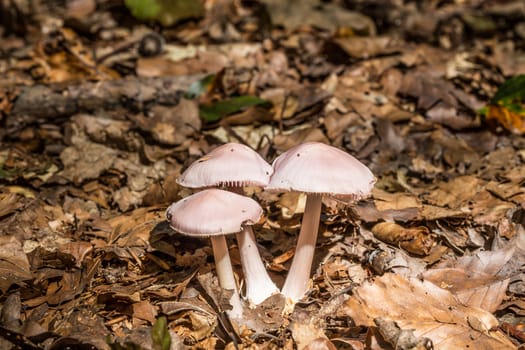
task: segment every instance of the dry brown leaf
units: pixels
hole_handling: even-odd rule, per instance
[[[380,211],[391,210],[402,210],[410,208],[420,208],[421,204],[417,197],[412,194],[400,192],[390,193],[385,191],[378,188],[374,188],[372,192],[376,208]]]
[[[22,246],[16,238],[12,236],[0,236],[0,290],[3,293],[7,292],[11,285],[20,283],[24,281],[32,278],[32,276],[28,259],[22,248]]]
[[[308,142],[319,142],[328,143],[328,139],[324,134],[319,128],[307,127],[309,128],[299,128],[285,134],[279,134],[274,137],[273,140],[274,147],[278,150],[283,151],[287,150],[301,143]]]
[[[376,222],[381,220],[390,222],[395,221],[405,222],[416,219],[418,216],[418,208],[409,208],[398,210],[392,210],[390,209],[382,211],[379,211],[373,203],[367,202],[358,202],[355,207],[356,212],[360,219],[366,222]]]
[[[79,134],[72,137],[71,141],[73,145],[64,149],[60,154],[60,158],[64,166],[64,170],[59,173],[59,174],[75,184],[81,184],[84,180],[96,179],[101,175],[103,171],[107,170],[112,167],[117,158],[117,151],[104,145],[94,143],[88,140],[83,135]]]
[[[363,59],[368,59],[373,56],[392,54],[399,50],[394,40],[390,37],[383,36],[367,37],[362,37],[355,36],[351,37],[333,39],[333,44],[337,45],[341,49],[352,58]]]
[[[431,204],[452,209],[461,209],[468,210],[466,206],[469,200],[478,193],[483,190],[484,185],[484,181],[475,177],[470,175],[459,176],[450,180],[442,182],[438,184],[439,187],[424,197]]]
[[[13,193],[2,193],[4,192],[0,193],[0,218],[1,218],[10,214],[14,212],[18,209],[22,207],[24,205],[17,194]]]
[[[348,10],[338,4],[325,3],[318,0],[296,0],[283,2],[274,0],[264,0],[263,2],[268,8],[272,23],[282,25],[288,28],[293,28],[304,25],[309,25],[330,30],[334,30],[338,27],[350,27],[350,31],[354,31],[370,35],[375,34],[376,29],[373,21],[368,17],[361,14],[361,13]]]
[[[201,129],[201,122],[197,105],[195,101],[185,99],[181,99],[179,103],[174,107],[162,106],[158,105],[153,107],[148,116],[138,115],[135,119],[141,129],[150,133],[155,140],[163,144],[170,145],[176,145],[181,144],[188,139],[189,136]]]
[[[189,342],[190,344],[196,342],[204,341],[209,338],[217,326],[217,319],[214,315],[191,311],[183,311],[178,315],[177,319],[170,324],[170,328],[174,330],[179,336],[185,339],[185,343]]]
[[[513,257],[517,251],[514,246],[509,248],[493,251],[480,251],[470,256],[465,256],[451,262],[446,262],[435,268],[428,270],[422,274],[423,278],[449,291],[458,297],[463,304],[481,308],[490,312],[495,312],[505,297],[509,281],[508,275],[515,271],[508,271],[502,272],[507,264]]]
[[[83,41],[79,37],[74,31],[68,28],[62,28],[51,32],[38,42],[33,52],[33,59],[39,65],[38,77],[48,83],[64,82],[76,80],[89,79],[101,80],[106,79],[112,79],[119,76],[117,72],[102,65],[98,65],[94,61],[91,50],[83,45]]]
[[[415,337],[413,330],[406,330],[400,329],[398,325],[393,321],[387,321],[381,318],[376,318],[374,321],[378,328],[378,332],[382,339],[389,344],[395,349],[420,350],[425,350],[432,349],[432,344],[431,340],[425,337]]]
[[[47,300],[48,304],[53,305],[58,305],[63,303],[72,299],[79,294],[83,292],[85,286],[88,281],[82,276],[82,272],[79,270],[74,270],[71,272],[65,272],[63,275],[61,280],[57,282],[51,282],[47,290]]]
[[[157,311],[155,307],[149,301],[145,300],[139,302],[132,305],[133,311],[133,317],[139,318],[140,319],[145,320],[153,324],[155,323],[157,315]]]
[[[492,314],[480,309],[463,305],[448,291],[440,288],[430,282],[422,281],[416,278],[406,278],[393,274],[386,274],[370,282],[366,283],[354,290],[354,294],[346,301],[340,312],[353,318],[357,325],[376,327],[375,318],[393,321],[403,330],[412,330],[415,337],[425,337],[431,339],[435,350],[460,350],[469,349],[490,350],[516,349],[515,345],[503,334],[492,328],[497,327],[498,322]]]
[[[446,218],[464,217],[468,215],[464,210],[460,209],[450,209],[438,206],[428,205],[423,205],[419,212],[419,218],[430,221],[431,220]]]
[[[276,204],[277,208],[281,208],[281,214],[284,219],[288,219],[292,218],[296,214],[300,214],[304,212],[305,205],[306,201],[306,194],[299,192],[284,192],[280,197]]]
[[[91,243],[82,241],[76,242],[70,242],[60,245],[58,249],[62,253],[71,255],[74,259],[76,267],[80,268],[87,254],[92,251],[93,247]]]
[[[326,338],[321,337],[313,340],[304,348],[302,349],[307,350],[335,350],[337,349],[335,345],[329,340]]]
[[[423,256],[429,254],[432,248],[436,243],[433,236],[427,227],[422,226],[418,227],[406,228],[395,223],[387,222],[383,222],[375,225],[371,230],[378,239],[393,245],[399,246],[411,253]]]
[[[317,349],[332,349],[336,347],[328,340],[323,330],[324,326],[318,317],[312,317],[309,312],[303,311],[296,311],[293,316],[293,321],[290,326],[290,329],[298,350]]]

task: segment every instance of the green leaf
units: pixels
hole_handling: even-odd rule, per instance
[[[525,102],[525,75],[518,75],[507,80],[501,85],[491,101],[491,104],[498,104],[509,105],[513,102]]]
[[[515,134],[525,134],[525,75],[519,75],[509,79],[502,84],[490,102],[485,108],[485,114],[483,114],[487,120],[496,120],[506,129]]]
[[[203,79],[193,82],[190,86],[185,95],[186,98],[191,99],[195,98],[205,93],[209,90],[213,83],[215,78],[215,74],[210,74],[203,78]]]
[[[154,325],[153,325],[151,333],[153,349],[156,350],[169,350],[171,345],[171,337],[167,325],[167,318],[163,316],[158,318]]]
[[[131,12],[134,17],[140,20],[149,20],[157,18],[158,14],[160,13],[161,7],[157,0],[124,0],[125,4]]]
[[[259,98],[255,96],[240,96],[206,105],[200,105],[200,114],[202,118],[206,121],[211,122],[219,120],[226,116],[236,112],[238,112],[252,106],[262,105],[269,104],[266,100]]]
[[[165,26],[170,26],[183,19],[201,17],[204,15],[204,7],[201,0],[124,0],[125,4],[130,10],[133,16],[141,20],[154,20],[158,21]]]

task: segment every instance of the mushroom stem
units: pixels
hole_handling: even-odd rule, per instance
[[[245,226],[243,230],[236,234],[240,257],[244,275],[246,287],[246,298],[250,302],[256,305],[262,302],[273,294],[279,292],[279,290],[269,276],[259,253],[255,237],[251,226]],[[228,190],[244,196],[243,188],[238,186],[227,186]]]
[[[252,303],[256,305],[262,302],[273,294],[280,292],[269,276],[267,272],[258,250],[254,234],[251,226],[246,226],[243,231],[236,234],[236,236],[239,248],[239,252],[244,274],[246,287],[246,298]]]
[[[294,303],[303,297],[307,291],[309,286],[310,273],[316,244],[320,218],[322,200],[322,194],[309,193],[307,197],[305,209],[294,257],[285,282],[281,292]]]
[[[242,318],[243,312],[242,304],[238,293],[227,245],[224,235],[219,236],[210,236],[214,256],[217,274],[221,288],[232,291],[233,293],[230,299],[230,302],[232,309],[228,311],[228,315],[233,319],[238,319]]]

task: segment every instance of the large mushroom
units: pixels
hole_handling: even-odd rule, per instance
[[[190,165],[181,175],[177,181],[180,185],[192,188],[213,187],[222,186],[226,189],[242,195],[244,186],[256,186],[263,187],[268,184],[273,168],[257,153],[247,146],[236,143],[228,143],[216,148]],[[260,303],[273,294],[280,292],[269,276],[259,253],[252,228],[248,226],[235,235],[238,243],[241,262],[245,278],[246,292],[246,299],[256,305]]]
[[[189,236],[210,237],[220,286],[224,289],[234,291],[230,301],[232,308],[228,313],[234,319],[240,320],[244,311],[237,289],[226,242],[225,235],[240,232],[245,227],[258,221],[262,213],[262,209],[258,203],[252,199],[235,193],[217,189],[208,189],[189,196],[173,204],[167,209],[166,216],[171,227],[178,232]]]
[[[322,194],[333,195],[356,200],[369,196],[376,180],[371,171],[354,157],[339,149],[322,143],[314,142],[308,142],[294,147],[279,156],[273,163],[274,172],[266,189],[273,190],[299,191],[307,194],[306,205],[294,257],[283,288],[282,293],[293,303],[303,297],[307,290],[317,237],[320,218]]]

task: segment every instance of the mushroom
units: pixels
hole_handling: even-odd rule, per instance
[[[262,213],[262,209],[258,203],[252,199],[235,193],[217,189],[208,189],[189,196],[171,205],[166,212],[166,217],[172,228],[182,234],[190,236],[210,237],[220,286],[224,289],[233,291],[230,301],[232,308],[228,313],[234,319],[240,320],[244,311],[239,296],[226,242],[225,235],[239,232],[245,227],[258,221]]]
[[[302,191],[307,194],[306,204],[303,219],[293,260],[282,290],[286,298],[293,303],[303,297],[307,290],[319,225],[322,195],[334,195],[356,200],[369,196],[376,180],[371,171],[355,158],[340,149],[319,142],[308,142],[294,147],[279,156],[273,163],[274,172],[266,189],[273,190]]]
[[[258,186],[263,187],[267,185],[273,169],[260,155],[247,146],[236,143],[228,143],[216,148],[190,165],[177,180],[180,185],[193,188],[217,186],[222,186],[231,191],[242,194],[242,186]],[[252,227],[245,227],[242,231],[236,234],[241,262],[245,277],[246,293],[246,299],[256,305],[260,303],[279,290],[269,276],[259,253]]]

